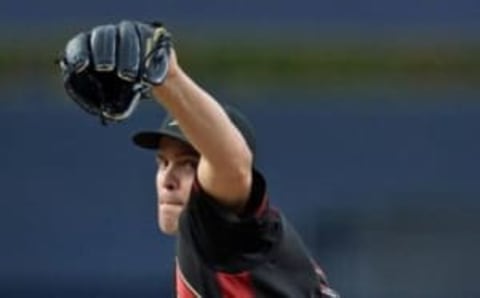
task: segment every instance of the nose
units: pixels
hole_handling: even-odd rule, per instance
[[[178,189],[179,185],[178,179],[176,177],[172,167],[167,167],[159,172],[161,179],[161,187],[169,191],[173,191],[177,189]]]
[[[171,181],[166,181],[162,184],[163,188],[164,188],[170,191],[172,191],[176,189],[176,188],[175,184]]]

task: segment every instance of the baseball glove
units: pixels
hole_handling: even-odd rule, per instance
[[[79,106],[89,113],[100,117],[104,124],[108,121],[120,121],[129,117],[135,109],[140,99],[148,97],[150,86],[161,84],[166,77],[171,46],[171,36],[160,23],[149,24],[131,21],[123,21],[115,25],[104,25],[96,27],[88,32],[81,32],[69,40],[59,60],[59,64],[62,71],[64,86],[67,93]]]

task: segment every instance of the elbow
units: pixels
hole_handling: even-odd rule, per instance
[[[232,175],[229,180],[232,182],[228,185],[232,186],[235,185],[235,190],[237,194],[235,197],[241,199],[242,207],[248,198],[251,190],[253,178],[252,169],[252,162],[250,161],[237,166],[235,170],[231,172]]]
[[[249,150],[248,152],[249,154],[245,157],[245,161],[243,162],[241,166],[239,166],[238,177],[240,184],[244,187],[249,190],[251,186],[252,178],[253,158],[253,156]]]
[[[252,152],[247,147],[244,151],[239,153],[235,155],[235,157],[230,159],[229,166],[227,167],[223,167],[226,172],[225,173],[230,177],[229,181],[235,181],[235,184],[239,185],[242,188],[250,189],[252,178],[253,156]]]
[[[205,191],[218,200],[222,204],[235,210],[241,210],[249,197],[253,181],[252,166],[252,154],[250,153],[241,156],[239,153],[232,155],[221,163],[217,160],[214,164],[211,160],[201,159],[198,169],[198,179]]]
[[[250,176],[251,174],[252,169],[253,165],[253,154],[251,150],[250,150],[248,146],[245,146],[242,153],[239,156],[237,167],[239,177],[242,178],[246,176]]]

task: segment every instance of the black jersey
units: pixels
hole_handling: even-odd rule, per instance
[[[213,298],[238,297],[242,298],[265,297],[290,297],[295,298],[310,297],[338,297],[335,292],[328,287],[325,277],[308,252],[294,229],[280,212],[270,207],[267,199],[265,182],[261,174],[254,171],[251,195],[244,212],[240,215],[232,212],[217,203],[199,186],[198,182],[194,183],[190,200],[180,217],[176,264],[176,296],[182,298],[200,297]]]

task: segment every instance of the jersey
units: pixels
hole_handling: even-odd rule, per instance
[[[287,297],[298,298],[305,297],[314,298],[318,297],[327,298],[339,297],[328,285],[324,275],[307,250],[299,236],[282,213],[270,206],[266,191],[266,184],[262,175],[254,169],[251,193],[243,213],[239,214],[233,212],[220,205],[202,189],[198,181],[194,182],[189,202],[180,216],[176,247],[176,297],[185,298],[207,297],[211,298],[242,297],[240,298]]]

